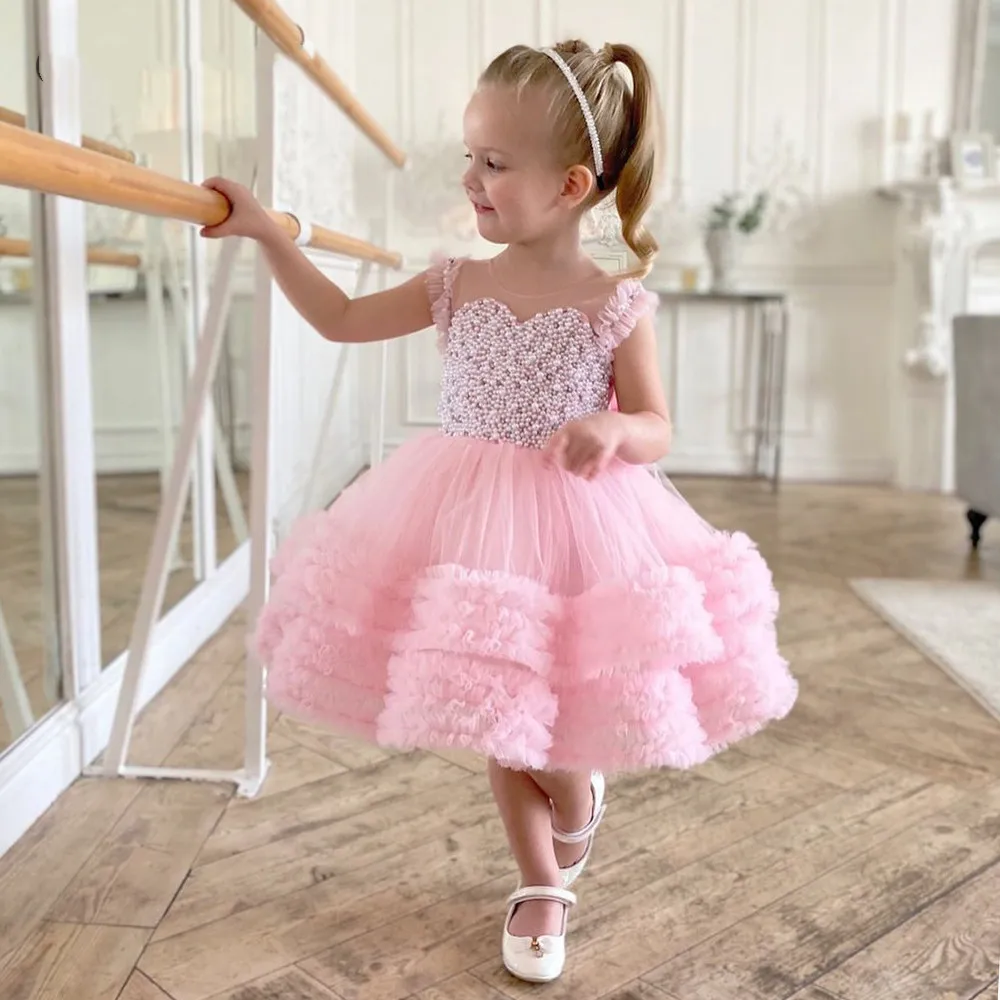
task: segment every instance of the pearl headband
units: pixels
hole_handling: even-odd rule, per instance
[[[570,86],[579,104],[586,126],[590,140],[596,175],[596,180],[599,191],[605,189],[603,160],[600,142],[593,113],[589,103],[577,78],[566,62],[558,52],[550,48],[544,48],[540,50],[551,59],[560,69]]]

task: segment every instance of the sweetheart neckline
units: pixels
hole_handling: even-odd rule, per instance
[[[587,313],[575,306],[557,306],[535,312],[525,319],[520,319],[514,310],[505,302],[492,296],[480,296],[462,304],[452,315],[452,323],[465,310],[477,304],[488,303],[502,307],[517,326],[525,326],[540,318],[559,313],[569,313],[574,314],[582,318],[593,333],[596,333],[593,322]]]

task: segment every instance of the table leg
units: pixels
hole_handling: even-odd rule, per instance
[[[772,472],[772,487],[776,492],[780,484],[784,430],[784,417],[786,386],[789,325],[789,312],[787,302],[781,302],[779,314],[779,326],[777,335],[776,358],[774,377],[774,406],[775,414],[773,463]]]
[[[769,360],[770,341],[766,304],[757,304],[752,312],[754,326],[753,332],[759,339],[756,396],[757,409],[755,425],[754,477],[759,478],[763,475],[762,456],[767,434],[767,425],[770,359]]]

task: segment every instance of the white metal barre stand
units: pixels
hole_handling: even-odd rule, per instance
[[[231,463],[224,431],[213,406],[214,444],[214,465],[228,518],[238,544],[245,542],[249,536],[249,527]],[[183,371],[189,371],[192,363],[185,331],[186,318],[184,291],[178,267],[165,243],[161,243],[154,258],[165,263],[166,283],[173,309],[174,327],[180,350],[180,359]],[[165,448],[165,458],[171,453],[175,407],[172,399],[173,389],[168,367],[165,381],[161,381],[161,390],[171,394],[163,408],[163,418],[170,421],[167,431],[171,438],[171,444]],[[200,509],[192,496],[195,554],[192,565],[197,569],[200,564],[197,548],[200,533],[197,527]],[[150,305],[151,310],[159,309],[161,316],[157,323],[165,332],[166,328],[162,275],[157,275],[155,279],[161,289],[157,306]],[[155,291],[148,276],[150,296]],[[169,356],[169,345],[161,353]],[[166,469],[160,480],[166,480]]]
[[[125,761],[140,697],[144,666],[151,637],[162,606],[170,555],[180,525],[206,412],[224,335],[238,245],[235,240],[224,243],[208,299],[204,327],[197,345],[180,433],[159,516],[128,651],[111,738],[102,767],[95,773],[111,776],[235,783],[239,795],[254,796],[263,782],[269,765],[266,756],[267,716],[264,666],[252,652],[247,655],[245,670],[245,724],[244,767],[239,770],[127,766]],[[246,607],[247,622],[254,623],[267,597],[274,532],[272,514],[272,457],[273,453],[272,404],[275,394],[271,328],[274,285],[263,254],[257,254],[251,397],[256,403],[252,409],[250,529],[250,592]],[[258,141],[260,145],[258,199],[264,204],[274,204],[274,177],[275,113],[273,83],[274,44],[258,32],[256,57]],[[387,381],[386,344],[380,344],[376,377],[378,398],[372,431],[372,464],[381,459],[384,440],[384,413]],[[347,361],[344,347],[341,354],[320,432],[319,450],[330,426]],[[358,292],[368,278],[371,265],[365,264],[358,276]],[[384,270],[379,271],[379,288],[386,286]],[[309,223],[302,222],[303,235]]]
[[[108,776],[178,778],[192,780],[240,780],[239,773],[206,770],[145,767],[126,767],[125,760],[138,706],[147,652],[152,634],[161,611],[171,556],[183,514],[201,427],[219,358],[226,328],[226,320],[232,292],[232,278],[241,241],[232,238],[223,245],[210,292],[204,327],[199,340],[175,456],[158,518],[131,637],[111,736],[101,771]]]

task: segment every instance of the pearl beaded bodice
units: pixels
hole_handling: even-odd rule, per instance
[[[487,297],[470,302],[455,311],[443,349],[442,388],[438,411],[444,434],[510,442],[525,447],[541,447],[564,423],[606,409],[610,396],[612,351],[597,340],[587,315],[575,309],[559,308],[540,313],[521,323],[505,304]]]
[[[452,310],[451,297],[455,271],[461,262],[447,261],[439,273],[429,272],[428,283],[443,356],[441,391],[438,412],[443,433],[539,448],[565,423],[606,409],[611,399],[614,350],[633,328],[639,316],[656,302],[637,281],[622,280],[594,322],[583,309],[563,306],[547,309],[520,321],[508,305],[490,296],[475,298]]]

